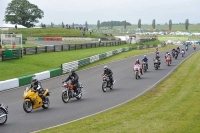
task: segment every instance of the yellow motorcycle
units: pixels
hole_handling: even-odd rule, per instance
[[[50,102],[48,97],[46,96],[50,96],[48,89],[44,90],[43,94],[44,98],[43,101],[40,95],[39,97],[39,92],[34,90],[35,89],[27,87],[24,91],[23,100],[24,98],[23,107],[24,111],[28,113],[29,113],[33,110],[31,109],[34,109],[42,107],[44,109],[45,109],[49,108]]]

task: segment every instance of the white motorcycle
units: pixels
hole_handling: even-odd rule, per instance
[[[0,104],[0,125],[2,125],[6,123],[8,116],[7,117],[8,111],[8,106],[5,107],[3,104]]]
[[[138,64],[136,65],[134,65],[134,74],[136,79],[140,78],[141,74],[140,73],[140,65]]]

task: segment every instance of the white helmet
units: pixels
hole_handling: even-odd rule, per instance
[[[143,56],[146,57],[146,55]]]
[[[104,69],[105,70],[109,69],[108,68],[105,64]]]

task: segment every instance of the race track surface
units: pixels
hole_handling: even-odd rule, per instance
[[[181,57],[180,53],[177,60],[173,59],[172,63],[169,67],[165,62],[164,55],[166,51],[160,52],[161,60],[161,66],[159,70],[155,70],[153,66],[153,58],[155,55],[155,53],[146,54],[149,60],[149,68],[145,74],[141,76],[141,79],[136,80],[133,71],[132,67],[134,62],[138,59],[142,59],[144,55],[141,55],[110,63],[107,64],[109,68],[111,68],[114,74],[113,76],[116,81],[114,85],[114,89],[108,91],[104,93],[101,88],[102,80],[101,74],[103,73],[103,65],[80,71],[77,72],[79,76],[80,82],[84,85],[83,92],[83,96],[81,100],[72,99],[67,103],[63,103],[61,97],[62,87],[61,80],[66,78],[67,75],[60,76],[55,78],[43,81],[42,82],[43,87],[49,89],[51,93],[50,100],[50,108],[45,110],[41,108],[34,110],[30,113],[25,113],[23,109],[23,99],[22,97],[25,86],[12,90],[5,92],[0,92],[0,102],[8,106],[9,113],[8,116],[8,120],[6,124],[0,127],[0,133],[25,133],[43,129],[60,124],[68,122],[99,112],[117,105],[127,101],[134,98],[149,88],[165,76],[182,61],[195,51],[190,46],[189,51],[186,52],[185,57]],[[200,49],[197,47],[196,51]]]

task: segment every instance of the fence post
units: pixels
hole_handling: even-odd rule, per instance
[[[36,53],[37,55],[38,51],[37,53],[37,47],[35,47]]]
[[[61,51],[64,51],[64,45],[61,45]]]
[[[56,50],[56,46],[54,44],[54,53]]]
[[[70,51],[70,44],[68,44],[68,48]]]
[[[47,52],[47,46],[45,46],[45,52]]]
[[[82,48],[82,43],[81,45],[81,50]]]

